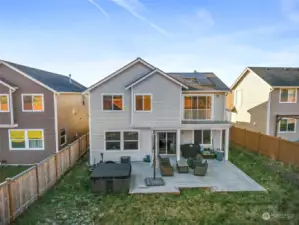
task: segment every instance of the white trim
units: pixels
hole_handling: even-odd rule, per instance
[[[18,150],[22,151],[41,150],[45,150],[45,144],[44,129],[8,129],[8,132],[9,150]],[[29,148],[29,143],[28,134],[27,132],[29,131],[42,131],[42,136],[43,148]],[[11,144],[10,131],[24,131],[25,148],[12,148]]]
[[[223,137],[222,138],[223,134],[223,130],[221,128],[220,131],[220,148],[221,152],[223,149],[223,145],[222,141]]]
[[[1,80],[0,81],[0,85],[1,83],[4,87],[5,86],[11,90],[15,91],[17,88],[18,87],[14,87]],[[1,62],[0,61],[0,63],[1,63]]]
[[[0,128],[14,128],[18,127],[18,124],[0,124]]]
[[[10,105],[9,103],[10,109],[10,114],[11,124],[14,124],[14,118],[13,103],[12,95],[12,91],[10,88],[9,93],[9,99]]]
[[[286,104],[292,104],[297,103],[297,88],[280,88],[279,95],[279,103]],[[293,102],[285,101],[287,102],[282,102],[281,99],[281,93],[282,89],[288,89],[286,90],[291,89],[295,89],[295,101]]]
[[[282,89],[287,88],[292,88],[290,89],[295,88],[295,89],[299,88],[299,86],[271,86],[274,88],[284,88]]]
[[[236,80],[231,86],[231,90],[235,88],[235,87],[244,76],[246,75],[247,71],[248,71],[254,74],[255,75],[261,80],[265,83],[270,87],[272,86],[263,79],[256,73],[248,67],[247,66]]]
[[[223,117],[223,121],[231,121],[231,119],[228,119],[228,114],[226,109],[227,99],[227,94],[225,94],[224,98],[224,102]]]
[[[227,162],[229,155],[229,134],[230,130],[231,129],[227,128],[225,130],[225,142],[224,157]]]
[[[1,63],[13,70],[17,72],[22,75],[38,84],[47,89],[55,93],[58,93],[55,90],[46,85],[39,81],[35,79],[23,72],[7,63],[3,61],[0,61],[0,65]]]
[[[179,129],[177,129],[176,134],[176,157],[178,162],[180,160],[181,150],[180,152],[181,140],[181,130]]]
[[[149,77],[156,73],[158,73],[162,75],[175,83],[187,89],[189,88],[184,84],[178,81],[169,75],[160,70],[156,68],[156,69],[152,71],[144,76],[138,79],[134,82],[130,84],[131,85],[125,87],[125,90],[127,90],[132,87],[136,85]]]
[[[67,132],[65,128],[60,128],[60,143],[59,141],[60,147],[66,145],[68,143],[67,140]],[[65,133],[64,137],[65,135],[65,143],[61,144],[61,136],[62,138],[61,134],[61,130],[64,129]]]
[[[102,112],[108,112],[112,113],[111,112],[115,113],[124,112],[124,94],[122,93],[101,93],[101,108]],[[113,96],[122,96],[122,110],[104,110],[104,96],[112,96],[112,107],[113,105]]]
[[[58,119],[57,104],[57,97],[55,93],[53,93],[54,103],[54,115],[55,131],[55,139],[56,139],[55,143],[56,153],[59,152],[58,141],[59,137],[58,136]]]
[[[0,98],[2,96],[6,96],[7,98],[8,110],[6,111],[2,111],[0,108],[0,113],[6,113],[11,111],[10,108],[11,110],[10,105],[10,101],[11,103],[10,99],[9,94],[0,94]],[[11,90],[9,90],[10,92],[11,94]],[[0,105],[1,107],[1,103],[0,101]]]
[[[137,113],[148,113],[152,112],[152,101],[153,97],[151,93],[134,93],[134,112]],[[144,110],[144,96],[150,96],[151,98],[151,110]],[[143,110],[136,110],[136,96],[142,96],[143,106]]]
[[[86,90],[82,93],[85,94],[89,92],[96,87],[106,82],[116,76],[120,74],[129,68],[133,66],[138,63],[141,63],[154,71],[155,67],[148,63],[144,60],[140,58],[138,58],[127,64],[123,67],[113,73],[101,80],[91,86]]]
[[[192,144],[195,144],[195,137],[194,139],[195,135],[194,137],[195,133],[194,131],[195,131],[193,128],[192,133]]]
[[[88,95],[88,112],[89,116],[88,114],[89,124],[89,163],[92,164],[93,164],[92,157],[92,150],[93,152],[92,143],[92,128],[91,124],[92,126],[91,119],[91,95]]]
[[[266,134],[269,135],[270,135],[270,119],[271,107],[271,103],[272,93],[273,89],[271,87],[269,94],[267,107],[267,111],[266,126]]]
[[[134,110],[134,101],[135,103],[134,96],[134,91],[132,86],[131,91],[131,126],[133,126],[134,122],[134,116],[133,118]]]
[[[107,152],[136,152],[140,151],[140,131],[138,130],[104,130],[104,151]],[[106,147],[106,132],[116,132],[120,133],[120,149],[118,150],[107,150]],[[137,132],[138,134],[138,149],[134,150],[134,149],[125,150],[124,147],[124,132]],[[137,140],[133,140],[131,141],[135,141]],[[117,141],[116,139],[115,142]]]
[[[223,93],[225,94],[232,91],[230,90],[225,90],[227,91],[221,90],[185,90],[181,92],[184,94],[188,94],[190,91],[191,93],[198,92],[199,94],[204,93],[202,94],[207,93]]]
[[[22,111],[23,112],[44,112],[45,110],[44,94],[36,93],[22,93],[21,95]],[[42,110],[33,110],[33,107],[32,108],[32,110],[24,110],[24,96],[42,96]],[[32,99],[32,104],[33,106],[33,97]]]
[[[297,119],[293,118],[289,118],[286,116],[284,117],[280,120],[278,125],[279,129],[278,128],[278,133],[296,133],[297,132],[296,129]],[[281,131],[280,128],[281,128],[280,125],[281,120],[287,120],[287,125],[285,126],[288,126],[288,120],[290,119],[294,119],[295,120],[294,127],[294,131]]]
[[[181,101],[184,101],[181,103],[183,107],[182,108],[183,112],[181,116],[181,120],[188,121],[210,121],[214,120],[214,94],[183,94],[183,97]],[[194,96],[203,96],[207,97],[210,96],[211,98],[211,118],[209,119],[186,119],[184,118],[185,112],[184,113],[185,109],[184,110],[185,106],[185,100],[184,102],[185,97],[192,97]],[[202,110],[204,110],[203,108]],[[206,110],[208,110],[207,108]]]

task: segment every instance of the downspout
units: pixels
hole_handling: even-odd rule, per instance
[[[271,107],[271,103],[272,93],[274,89],[271,86],[268,99],[267,111],[266,126],[266,134],[269,135],[270,135],[270,121]]]
[[[133,127],[134,122],[133,120],[134,118],[133,119],[134,107],[134,103],[135,105],[134,100],[134,94],[133,87],[131,87],[131,120],[130,127]]]

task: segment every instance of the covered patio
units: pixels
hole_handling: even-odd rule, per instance
[[[180,194],[180,189],[187,188],[208,188],[212,191],[219,192],[227,192],[250,191],[264,191],[266,190],[229,161],[208,160],[209,165],[207,174],[203,177],[194,176],[192,170],[185,174],[179,173],[174,169],[174,176],[168,177],[163,177],[165,184],[164,186],[146,187],[144,178],[153,176],[153,169],[150,163],[140,162],[132,162],[132,168],[130,188],[129,193],[132,194],[161,193],[167,193]],[[175,168],[176,156],[169,156],[172,166]],[[159,167],[156,170],[157,176],[161,176]]]

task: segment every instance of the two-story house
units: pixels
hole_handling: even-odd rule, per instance
[[[26,164],[37,163],[49,156],[57,152],[71,142],[77,137],[88,132],[88,100],[81,95],[82,91],[86,90],[85,87],[69,77],[10,62],[0,60],[0,160],[2,163],[17,164]]]
[[[274,136],[278,136],[282,138],[294,141],[299,140],[299,128],[296,124],[299,117],[299,104],[298,99],[299,77],[299,68],[262,67],[247,67],[234,83],[231,88],[233,92],[228,97],[227,103],[230,103],[227,106],[234,109],[232,115],[232,122],[238,127]]]
[[[194,72],[190,73],[166,73],[140,58],[138,58],[130,63],[88,88],[83,94],[89,94],[90,150],[90,163],[100,162],[102,152],[105,160],[119,161],[121,156],[130,156],[132,161],[140,161],[147,155],[153,155],[153,150],[162,155],[175,155],[180,160],[180,144],[196,143],[206,147],[225,150],[225,158],[228,159],[229,137],[229,129],[231,125],[226,118],[225,107],[226,93],[230,90],[215,74]]]

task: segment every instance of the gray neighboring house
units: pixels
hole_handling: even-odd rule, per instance
[[[0,60],[0,162],[11,164],[28,164],[37,163],[65,147],[78,136],[88,132],[88,99],[85,105],[81,93],[87,88],[69,77],[30,67],[6,61]]]
[[[90,150],[90,163],[100,162],[102,152],[105,160],[119,161],[121,156],[130,156],[132,161],[142,161],[147,154],[153,156],[154,152],[163,155],[175,155],[178,160],[181,156],[180,144],[196,143],[206,147],[225,150],[225,160],[228,160],[229,140],[229,129],[231,125],[227,118],[225,103],[227,94],[230,90],[215,74],[195,72],[187,73],[166,73],[140,58],[138,58],[90,87],[83,94],[89,94]]]
[[[299,104],[298,99],[299,77],[299,68],[281,67],[247,67],[231,87],[234,111],[232,114],[232,121],[236,126],[258,132],[274,136],[278,136],[284,139],[295,141],[299,139],[299,128],[297,124],[299,117]]]

